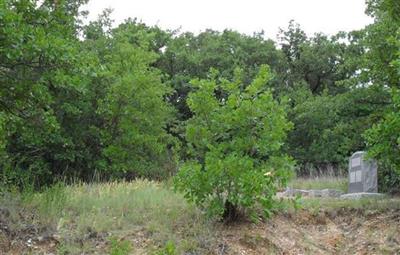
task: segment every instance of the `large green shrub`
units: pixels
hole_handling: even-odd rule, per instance
[[[369,26],[370,51],[368,52],[369,60],[368,76],[373,83],[380,86],[386,91],[390,90],[392,94],[392,100],[388,104],[389,106],[382,120],[365,133],[369,155],[375,158],[379,161],[379,177],[380,187],[382,191],[400,192],[400,93],[398,89],[400,85],[400,2],[395,0],[370,0],[367,11],[375,18],[375,23]]]
[[[385,115],[384,119],[375,125],[365,133],[368,147],[368,152],[371,157],[378,159],[380,164],[379,177],[380,186],[383,191],[395,191],[400,192],[400,114],[400,92],[394,89],[393,94],[393,98],[392,109]]]
[[[274,100],[271,91],[266,87],[271,77],[268,67],[263,66],[258,75],[250,85],[244,88],[240,77],[240,73],[237,69],[234,81],[209,79],[191,81],[197,90],[189,95],[188,104],[194,116],[187,122],[186,137],[189,144],[191,159],[185,162],[176,176],[176,189],[183,191],[186,198],[193,201],[197,204],[208,206],[208,212],[215,216],[220,216],[231,220],[237,218],[240,209],[253,209],[257,204],[261,204],[266,214],[270,212],[273,202],[272,198],[279,186],[285,183],[289,176],[292,165],[292,161],[280,151],[287,132],[293,126],[287,119],[284,105]]]

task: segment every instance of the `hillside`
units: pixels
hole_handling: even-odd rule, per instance
[[[186,254],[394,254],[399,252],[400,238],[400,199],[369,200],[307,199],[301,200],[298,206],[293,207],[290,201],[283,201],[270,220],[260,219],[257,223],[246,221],[230,224],[225,224],[207,219],[200,210],[186,202],[181,195],[175,194],[167,184],[144,181],[136,181],[131,183],[81,184],[66,187],[56,186],[42,193],[8,194],[2,198],[0,212],[0,248],[3,254]]]

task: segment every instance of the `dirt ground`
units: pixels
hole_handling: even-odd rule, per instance
[[[392,210],[381,212],[341,208],[336,210],[312,212],[304,209],[300,210],[295,213],[283,213],[276,215],[266,222],[256,224],[244,222],[228,226],[220,225],[217,229],[217,238],[215,247],[210,248],[210,254],[224,255],[239,254],[348,254],[400,254],[400,210]],[[12,231],[8,221],[10,217],[8,210],[2,208],[0,212],[0,254],[57,254],[58,236],[50,229],[36,227],[32,225],[21,225],[18,231]],[[93,236],[93,244],[98,243],[99,250],[97,254],[107,254],[102,236]],[[130,239],[138,241],[141,237],[132,235]],[[145,250],[137,251],[132,254],[146,254]]]
[[[225,246],[223,252],[220,250],[219,254],[360,254],[400,254],[400,211],[388,211],[383,213],[379,213],[372,211],[364,211],[352,209],[341,209],[339,210],[322,211],[311,213],[306,210],[301,210],[294,214],[286,214],[277,215],[265,223],[259,224],[240,224],[226,228],[221,230],[221,237]]]

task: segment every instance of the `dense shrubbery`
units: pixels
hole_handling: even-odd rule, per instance
[[[379,172],[380,190],[400,193],[400,152],[399,148],[400,144],[400,95],[399,91],[400,81],[400,2],[395,0],[377,1],[370,1],[370,3],[368,11],[375,17],[375,23],[369,27],[371,33],[369,36],[371,49],[368,53],[369,60],[369,76],[372,83],[382,87],[385,90],[391,90],[391,100],[388,107],[385,112],[384,116],[369,130],[365,133],[368,149],[370,156],[378,159],[380,167]]]
[[[398,91],[394,89],[392,107],[383,118],[383,120],[376,124],[369,130],[365,133],[369,148],[369,155],[379,160],[380,165],[379,172],[379,177],[380,187],[382,191],[400,192],[400,117],[400,95]]]
[[[2,1],[0,10],[1,26],[0,78],[2,85],[0,89],[0,134],[1,178],[2,182],[23,186],[27,183],[33,183],[37,186],[46,185],[59,178],[75,178],[88,180],[95,175],[102,177],[130,177],[143,176],[151,178],[160,178],[168,176],[165,169],[174,169],[175,160],[172,137],[168,135],[165,128],[173,116],[173,110],[163,99],[171,90],[161,82],[161,73],[150,66],[157,60],[157,54],[149,49],[148,44],[153,39],[150,34],[132,33],[131,27],[135,28],[137,24],[128,22],[119,28],[111,30],[107,13],[97,21],[90,24],[82,29],[79,25],[81,16],[77,10],[83,1],[45,1],[38,7],[36,1],[23,1]],[[80,32],[86,36],[84,41],[77,39]]]

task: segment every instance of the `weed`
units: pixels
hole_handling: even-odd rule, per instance
[[[173,241],[168,241],[163,248],[162,248],[153,254],[156,255],[176,255],[177,253],[176,247]]]
[[[127,240],[118,240],[118,238],[117,237],[113,237],[111,238],[110,239],[111,246],[110,249],[110,255],[127,255],[131,252],[132,248],[130,242]]]
[[[65,190],[65,186],[64,184],[60,182],[47,189],[43,192],[37,195],[39,196],[39,197],[37,201],[39,210],[42,215],[46,215],[46,217],[50,219],[58,217],[64,208],[65,204],[67,200],[67,195]]]
[[[181,194],[176,193],[168,186],[160,183],[143,180],[139,180],[132,182],[115,182],[92,184],[77,183],[68,187],[60,183],[39,193],[33,193],[32,199],[23,201],[23,207],[36,212],[36,220],[52,226],[65,240],[76,240],[77,237],[88,236],[106,235],[121,236],[131,235],[134,237],[138,233],[150,240],[147,244],[147,250],[164,244],[169,240],[175,244],[175,249],[178,254],[191,250],[197,252],[209,249],[210,244],[213,240],[212,230],[202,212],[193,205],[187,203]],[[68,243],[68,247],[75,247],[74,243]],[[89,234],[87,229],[91,229]],[[176,233],[176,229],[181,230]]]

